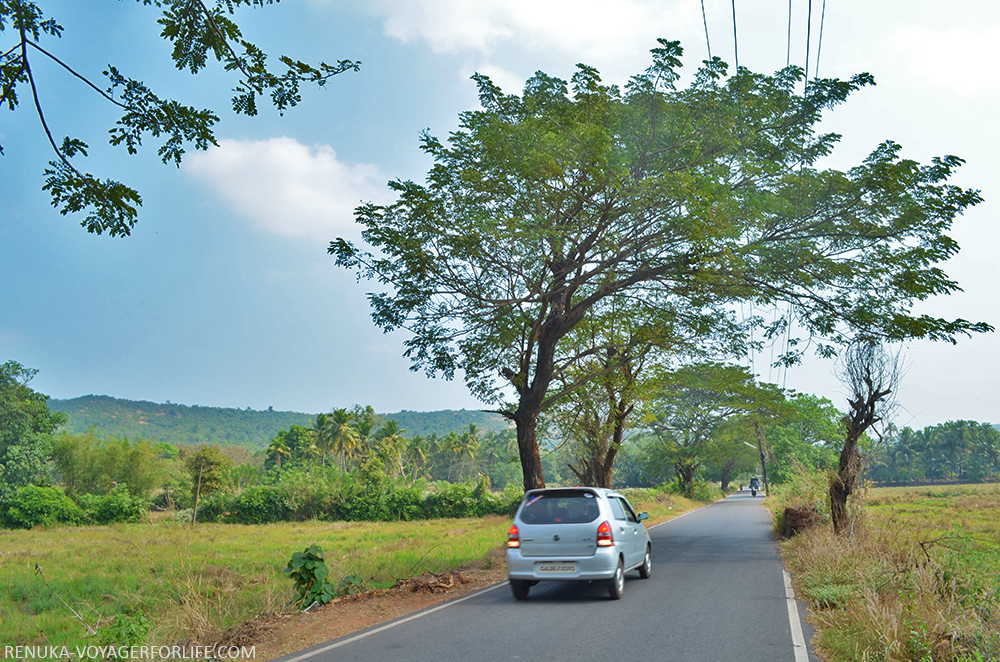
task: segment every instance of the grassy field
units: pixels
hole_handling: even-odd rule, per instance
[[[486,559],[491,549],[503,547],[511,520],[499,517],[385,523],[306,522],[251,526],[216,524],[184,525],[167,521],[149,524],[0,531],[0,651],[4,645],[92,645],[113,634],[115,625],[146,621],[150,630],[140,643],[171,645],[181,641],[209,642],[225,629],[264,613],[286,611],[293,596],[291,580],[283,572],[292,553],[316,543],[323,548],[333,584],[349,575],[361,575],[369,588],[378,588],[427,572],[442,572]],[[636,490],[630,496],[636,506],[649,512],[654,523],[703,504],[647,490]]]
[[[794,572],[799,593],[810,602],[818,632],[817,646],[825,658],[834,662],[858,661],[916,662],[1000,660],[1000,484],[871,489],[855,498],[854,523],[848,535],[836,537],[828,524],[782,543],[782,552]]]

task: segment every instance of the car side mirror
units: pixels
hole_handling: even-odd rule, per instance
[[[638,519],[640,522],[646,520],[649,516],[647,512],[642,512],[638,514]]]

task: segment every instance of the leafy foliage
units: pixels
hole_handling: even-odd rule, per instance
[[[109,133],[111,146],[124,145],[129,154],[135,154],[145,137],[165,138],[157,152],[164,163],[180,164],[187,145],[203,150],[215,143],[214,127],[220,118],[210,109],[198,109],[158,96],[140,81],[126,77],[113,65],[103,72],[108,85],[104,90],[44,48],[40,42],[45,38],[60,38],[64,29],[54,18],[46,18],[42,9],[45,0],[1,0],[0,5],[0,34],[10,29],[16,33],[16,43],[0,54],[0,105],[13,112],[19,105],[18,86],[28,85],[42,126],[57,157],[45,171],[45,189],[61,214],[87,212],[82,224],[89,232],[117,236],[131,235],[142,201],[138,192],[122,183],[81,172],[70,160],[78,155],[87,156],[88,145],[80,139],[67,137],[57,145],[43,111],[39,93],[40,83],[31,64],[35,55],[44,56],[70,72],[123,113]],[[276,72],[269,68],[268,56],[260,47],[245,39],[233,16],[240,6],[259,8],[272,4],[272,0],[216,0],[215,5],[197,0],[138,0],[141,4],[163,9],[158,22],[162,27],[161,36],[173,44],[171,57],[176,68],[195,74],[206,67],[211,56],[237,77],[232,105],[235,114],[257,115],[259,98],[267,96],[281,114],[301,101],[300,84],[310,83],[323,87],[331,77],[346,71],[358,71],[361,63],[348,60],[314,66],[287,56],[279,57],[284,69]]]
[[[446,143],[425,133],[420,147],[435,160],[425,182],[391,181],[398,200],[390,205],[363,204],[356,216],[370,250],[339,237],[328,246],[337,263],[388,288],[368,294],[375,324],[386,331],[403,328],[411,334],[404,344],[413,369],[451,379],[461,371],[471,391],[516,423],[525,488],[544,486],[536,427],[542,412],[605,370],[583,370],[562,387],[557,378],[583,366],[588,358],[614,348],[624,362],[653,339],[662,346],[709,346],[736,356],[755,344],[750,330],[764,326],[765,337],[785,331],[790,321],[739,320],[734,312],[742,301],[761,308],[787,301],[798,327],[819,340],[819,353],[829,357],[856,333],[891,341],[918,337],[954,342],[958,336],[992,330],[991,325],[912,314],[913,303],[959,289],[937,264],[956,254],[958,244],[946,234],[957,214],[980,201],[979,193],[946,183],[962,160],[948,155],[924,165],[900,157],[900,146],[889,141],[877,147],[864,162],[845,172],[814,167],[839,141],[839,135],[814,133],[823,112],[846,100],[850,93],[874,82],[870,75],[808,81],[806,98],[798,95],[804,71],[792,65],[769,77],[740,68],[732,77],[718,57],[702,65],[688,89],[677,89],[680,43],[661,40],[649,69],[621,88],[603,84],[595,68],[580,64],[569,82],[539,72],[526,83],[522,95],[504,94],[488,77],[477,74],[482,110],[465,112]],[[587,319],[595,324],[626,307],[647,332],[628,342],[601,340],[581,352],[574,331]],[[808,345],[794,338],[780,362],[795,363]]]
[[[52,443],[51,434],[66,419],[63,414],[50,411],[47,405],[48,396],[32,390],[28,384],[38,371],[24,367],[12,359],[0,365],[0,503],[10,497],[20,488],[47,479],[48,459]]]
[[[30,529],[36,526],[49,526],[57,523],[70,524],[82,524],[86,519],[82,510],[58,488],[29,485],[20,488],[6,503],[2,513],[3,525],[7,528],[19,528]]]
[[[184,463],[192,482],[192,489],[199,491],[201,495],[207,495],[223,489],[225,483],[224,478],[224,470],[232,463],[217,447],[205,446],[186,457]]]
[[[120,522],[139,522],[149,519],[149,499],[144,495],[132,495],[126,483],[114,487],[106,494],[101,495],[93,494],[85,494],[78,499],[86,513],[89,520],[97,524],[105,525]]]
[[[329,570],[325,562],[322,549],[316,544],[309,546],[304,552],[294,552],[284,572],[289,574],[294,583],[294,589],[297,596],[293,603],[300,608],[307,608],[316,603],[321,605],[330,602],[336,595],[336,587],[328,580]]]

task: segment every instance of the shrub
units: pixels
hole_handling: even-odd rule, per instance
[[[405,487],[397,487],[390,490],[385,501],[386,512],[390,520],[407,521],[421,519],[423,515],[422,496],[416,489]]]
[[[91,494],[80,496],[80,502],[89,519],[95,523],[104,525],[119,522],[138,522],[148,517],[149,507],[149,501],[146,497],[130,495],[127,484],[119,484],[108,493],[104,495],[95,495]]]
[[[30,529],[36,526],[49,526],[56,523],[79,524],[86,518],[83,511],[58,488],[29,485],[20,488],[8,502],[2,524],[8,528],[19,528]]]
[[[246,490],[232,501],[229,511],[225,517],[225,521],[243,524],[255,524],[272,523],[289,519],[290,511],[281,490],[276,487],[259,485]]]
[[[126,647],[139,646],[147,643],[152,625],[141,611],[134,613],[121,613],[115,616],[114,621],[109,625],[100,628],[95,632],[101,644],[105,646]]]
[[[214,492],[199,499],[197,511],[197,522],[220,522],[229,509],[231,500],[231,497],[221,492]]]
[[[424,498],[423,509],[426,518],[455,518],[474,517],[479,514],[480,502],[473,493],[473,489],[467,484],[446,484],[438,483],[438,491],[429,494]]]
[[[284,572],[289,574],[294,582],[294,589],[298,597],[294,600],[294,604],[301,608],[309,608],[313,603],[325,604],[333,599],[336,594],[336,589],[328,579],[329,570],[325,563],[322,549],[316,544],[309,546],[304,552],[297,552],[293,554]]]

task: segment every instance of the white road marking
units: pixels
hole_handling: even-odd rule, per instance
[[[795,658],[795,662],[808,662],[808,652],[799,616],[797,604],[790,575],[783,568],[783,575],[784,579],[786,600],[792,640]]]
[[[365,638],[438,611],[493,590],[509,583],[505,581],[500,583],[490,586],[464,597],[449,601],[432,608],[387,624],[352,637],[334,642],[328,645],[285,660],[285,662],[296,662],[304,660]]]

